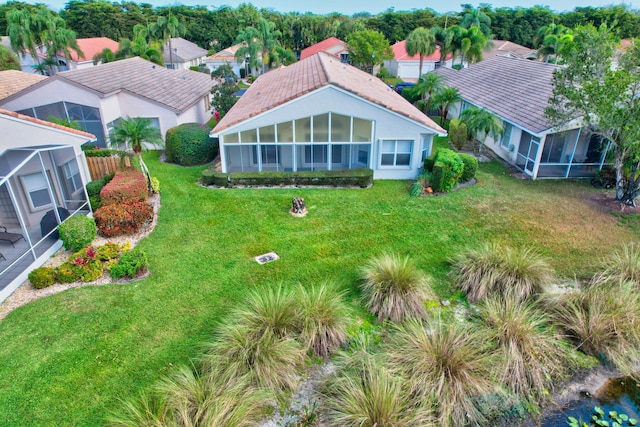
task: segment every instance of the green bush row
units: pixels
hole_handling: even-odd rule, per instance
[[[250,186],[320,186],[347,187],[357,186],[363,188],[370,186],[373,182],[373,169],[361,168],[359,169],[332,171],[279,172],[244,172],[228,174],[207,170],[203,171],[202,176],[202,183],[205,185],[214,185],[223,187]]]
[[[449,191],[461,182],[467,182],[474,178],[478,167],[478,160],[473,156],[468,154],[458,153],[449,149],[441,148],[433,155],[424,160],[424,168],[426,172],[430,174],[430,184],[434,191],[443,192]]]
[[[195,123],[186,123],[169,129],[166,135],[165,152],[167,161],[185,166],[197,165],[206,163],[212,160],[218,153],[218,140],[209,137],[210,128]]]
[[[93,150],[85,150],[84,153],[86,157],[108,157],[124,155],[125,154],[124,152],[119,150],[105,149],[97,149]]]

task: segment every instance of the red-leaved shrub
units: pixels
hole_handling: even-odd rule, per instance
[[[143,173],[134,169],[130,168],[122,171],[118,171],[110,182],[101,189],[100,196],[102,206],[132,201],[141,201],[146,200],[148,193],[148,188],[146,179]]]
[[[112,204],[99,208],[94,214],[95,221],[99,232],[102,236],[110,237],[137,233],[142,226],[153,218],[153,208],[145,201],[130,201],[123,203]]]

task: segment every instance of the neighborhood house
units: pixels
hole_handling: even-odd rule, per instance
[[[445,136],[447,132],[377,78],[342,62],[334,56],[321,52],[306,59],[260,76],[211,132],[211,136],[219,138],[223,172],[340,170],[359,168],[373,168],[375,179],[415,179],[425,157],[430,154],[434,135]]]

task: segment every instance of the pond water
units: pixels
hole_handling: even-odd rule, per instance
[[[596,395],[585,395],[580,399],[571,403],[560,411],[560,409],[552,412],[543,418],[538,425],[542,427],[554,427],[567,426],[567,419],[569,416],[586,421],[590,420],[593,413],[593,406],[601,406],[607,414],[610,411],[615,411],[626,414],[630,417],[640,420],[640,383],[630,378],[616,378],[608,381],[603,387],[599,389]]]

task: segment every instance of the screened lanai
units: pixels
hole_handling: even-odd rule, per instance
[[[0,302],[10,294],[17,283],[25,280],[33,265],[51,255],[61,246],[56,227],[70,216],[90,213],[90,208],[85,190],[86,179],[80,152],[76,154],[74,147],[67,145],[46,145],[34,147],[24,147],[5,150],[0,155],[0,255]]]
[[[332,113],[328,113],[245,130],[222,134],[222,157],[226,172],[296,171],[339,170],[370,167],[373,136],[373,121]]]

